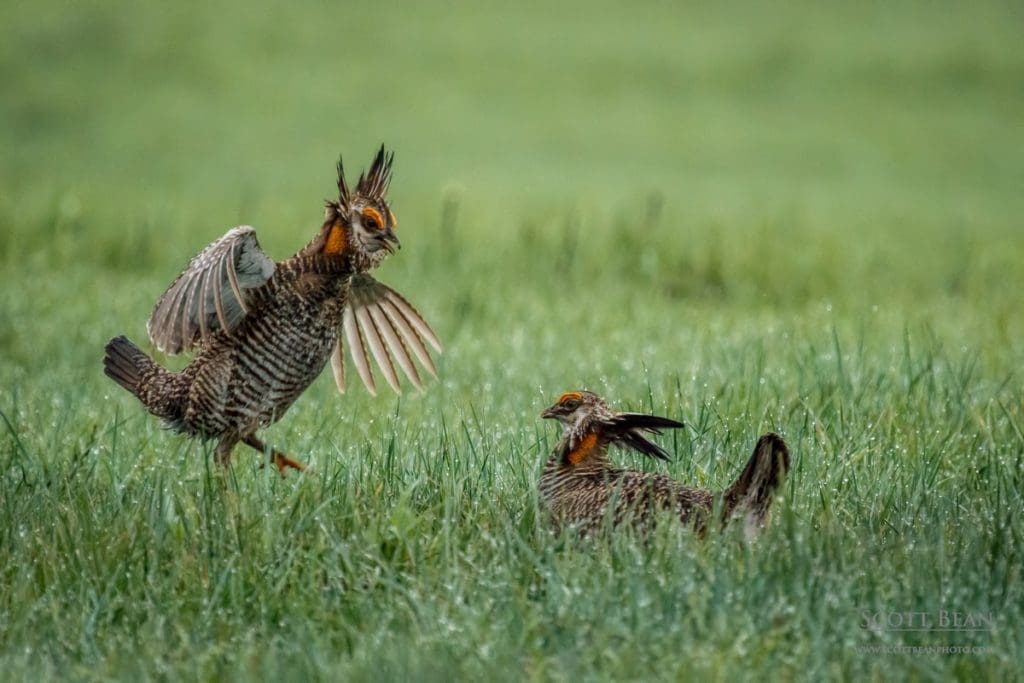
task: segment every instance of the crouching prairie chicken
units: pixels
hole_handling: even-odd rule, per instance
[[[766,525],[771,500],[789,467],[789,452],[782,438],[772,432],[761,436],[752,455],[738,478],[720,494],[707,490],[685,486],[663,475],[615,468],[608,459],[608,449],[613,445],[634,450],[657,459],[668,460],[667,452],[646,438],[644,434],[659,434],[661,429],[684,427],[682,423],[665,417],[612,411],[601,397],[588,390],[564,393],[557,402],[542,413],[542,417],[560,420],[564,427],[564,435],[545,465],[539,483],[540,499],[549,511],[555,527],[574,526],[583,534],[593,533],[607,523],[617,526],[627,521],[641,531],[651,525],[658,510],[672,510],[682,522],[702,531],[719,497],[723,524],[735,515],[743,515],[752,531]]]
[[[169,428],[201,439],[217,439],[216,460],[226,467],[235,445],[240,441],[265,454],[268,448],[255,434],[258,429],[277,421],[320,373],[330,357],[338,389],[344,392],[345,368],[342,329],[359,375],[371,394],[376,390],[366,346],[395,392],[401,390],[394,362],[419,390],[423,386],[413,356],[432,377],[437,373],[426,344],[441,352],[440,343],[428,324],[401,295],[366,274],[400,246],[395,232],[396,220],[385,198],[390,183],[392,159],[381,146],[368,172],[361,175],[353,191],[348,189],[341,160],[338,164],[338,200],[327,202],[325,222],[310,242],[293,256],[276,264],[261,250],[252,226],[235,227],[196,256],[158,301],[146,326],[151,340],[159,350],[171,354],[195,350],[194,358],[181,372],[166,371],[124,336],[114,338],[106,345],[105,373],[135,396]],[[272,448],[269,455],[280,471],[304,466]]]

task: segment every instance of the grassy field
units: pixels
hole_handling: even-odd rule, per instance
[[[1024,13],[1012,3],[718,3],[678,8],[672,3],[469,4],[442,11],[420,3],[365,7],[215,2],[157,5],[93,2],[8,2],[0,6],[0,495],[0,670],[6,680],[625,680],[1020,679],[1024,674],[1024,479],[1024,191]],[[150,307],[190,256],[235,224],[252,223],[271,256],[288,256],[318,229],[339,151],[351,170],[367,163],[381,140],[397,150],[392,197],[404,248],[378,275],[414,300],[446,342],[437,381],[423,394],[337,395],[330,377],[321,377],[265,437],[315,468],[280,480],[241,447],[229,476],[217,475],[207,448],[168,433],[101,372],[102,344],[121,332],[142,344]],[[540,466],[559,435],[537,415],[560,391],[593,388],[624,408],[654,410],[691,426],[661,441],[675,457],[665,466],[620,453],[617,461],[719,489],[737,475],[758,434],[771,428],[786,436],[795,460],[771,529],[753,546],[726,532],[701,541],[670,527],[644,543],[625,535],[588,544],[546,533],[534,492]],[[924,611],[934,623],[942,611],[992,615],[992,630],[948,632],[864,628],[865,616]],[[878,649],[967,646],[966,654]]]

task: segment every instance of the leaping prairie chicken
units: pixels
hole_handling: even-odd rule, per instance
[[[544,467],[539,484],[540,499],[550,512],[555,527],[574,526],[584,535],[597,531],[607,522],[615,526],[628,521],[638,530],[648,528],[657,510],[672,510],[681,521],[702,531],[718,496],[711,491],[684,486],[663,475],[615,468],[608,459],[609,445],[628,448],[658,459],[668,460],[667,452],[646,438],[644,434],[659,434],[661,429],[684,427],[682,423],[668,418],[636,413],[614,413],[600,396],[588,391],[575,391],[563,394],[557,402],[542,413],[542,417],[558,419],[564,426],[564,435]],[[759,440],[742,473],[720,496],[722,523],[726,522],[735,514],[744,514],[752,531],[766,525],[771,500],[789,467],[789,453],[783,439],[774,433],[765,433]]]
[[[235,227],[194,257],[157,303],[146,328],[157,349],[172,354],[195,349],[193,361],[179,373],[165,370],[122,335],[106,344],[105,373],[137,397],[151,413],[161,418],[170,429],[203,439],[217,439],[216,458],[221,465],[228,465],[233,447],[240,441],[265,454],[267,446],[254,434],[259,428],[277,421],[320,373],[330,356],[338,390],[344,392],[345,380],[342,328],[358,373],[371,393],[376,389],[366,350],[367,346],[391,387],[401,390],[393,360],[419,390],[423,386],[413,356],[432,377],[437,375],[426,344],[441,352],[440,343],[428,324],[404,298],[366,273],[401,245],[394,231],[397,222],[386,200],[393,157],[381,146],[368,172],[361,174],[353,192],[348,189],[341,160],[338,164],[338,200],[327,202],[325,222],[311,241],[295,255],[276,264],[261,250],[252,226]],[[302,469],[302,465],[272,448],[269,455],[282,473],[286,467]]]

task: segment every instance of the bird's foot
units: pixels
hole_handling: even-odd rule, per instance
[[[294,460],[279,452],[274,451],[272,457],[272,461],[277,468],[279,473],[282,477],[285,476],[287,469],[294,469],[298,471],[303,471],[307,468],[305,465]]]
[[[269,453],[269,461],[277,467],[279,473],[283,478],[288,468],[300,471],[304,471],[306,466],[290,458],[279,451],[272,448],[268,449],[265,443],[251,434],[241,440],[254,449],[264,454]],[[261,468],[265,466],[266,463],[262,463]]]

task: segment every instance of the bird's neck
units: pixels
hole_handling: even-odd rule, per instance
[[[605,470],[610,464],[608,458],[608,441],[600,431],[594,426],[582,426],[575,429],[567,430],[562,439],[549,460],[549,464],[563,469],[567,468],[582,474]]]
[[[358,272],[349,254],[330,255],[321,251],[304,248],[281,264],[287,266],[286,271],[296,277],[307,275],[329,276],[333,279],[346,279]],[[284,271],[279,275],[284,276]]]
[[[340,223],[324,223],[319,232],[302,248],[286,261],[302,272],[337,275],[351,274],[358,270],[353,257],[352,250],[347,247],[348,243],[347,237]]]
[[[340,220],[332,220],[324,223],[315,236],[298,252],[295,256],[308,256],[317,255],[339,257],[350,255],[353,251],[348,231]]]

